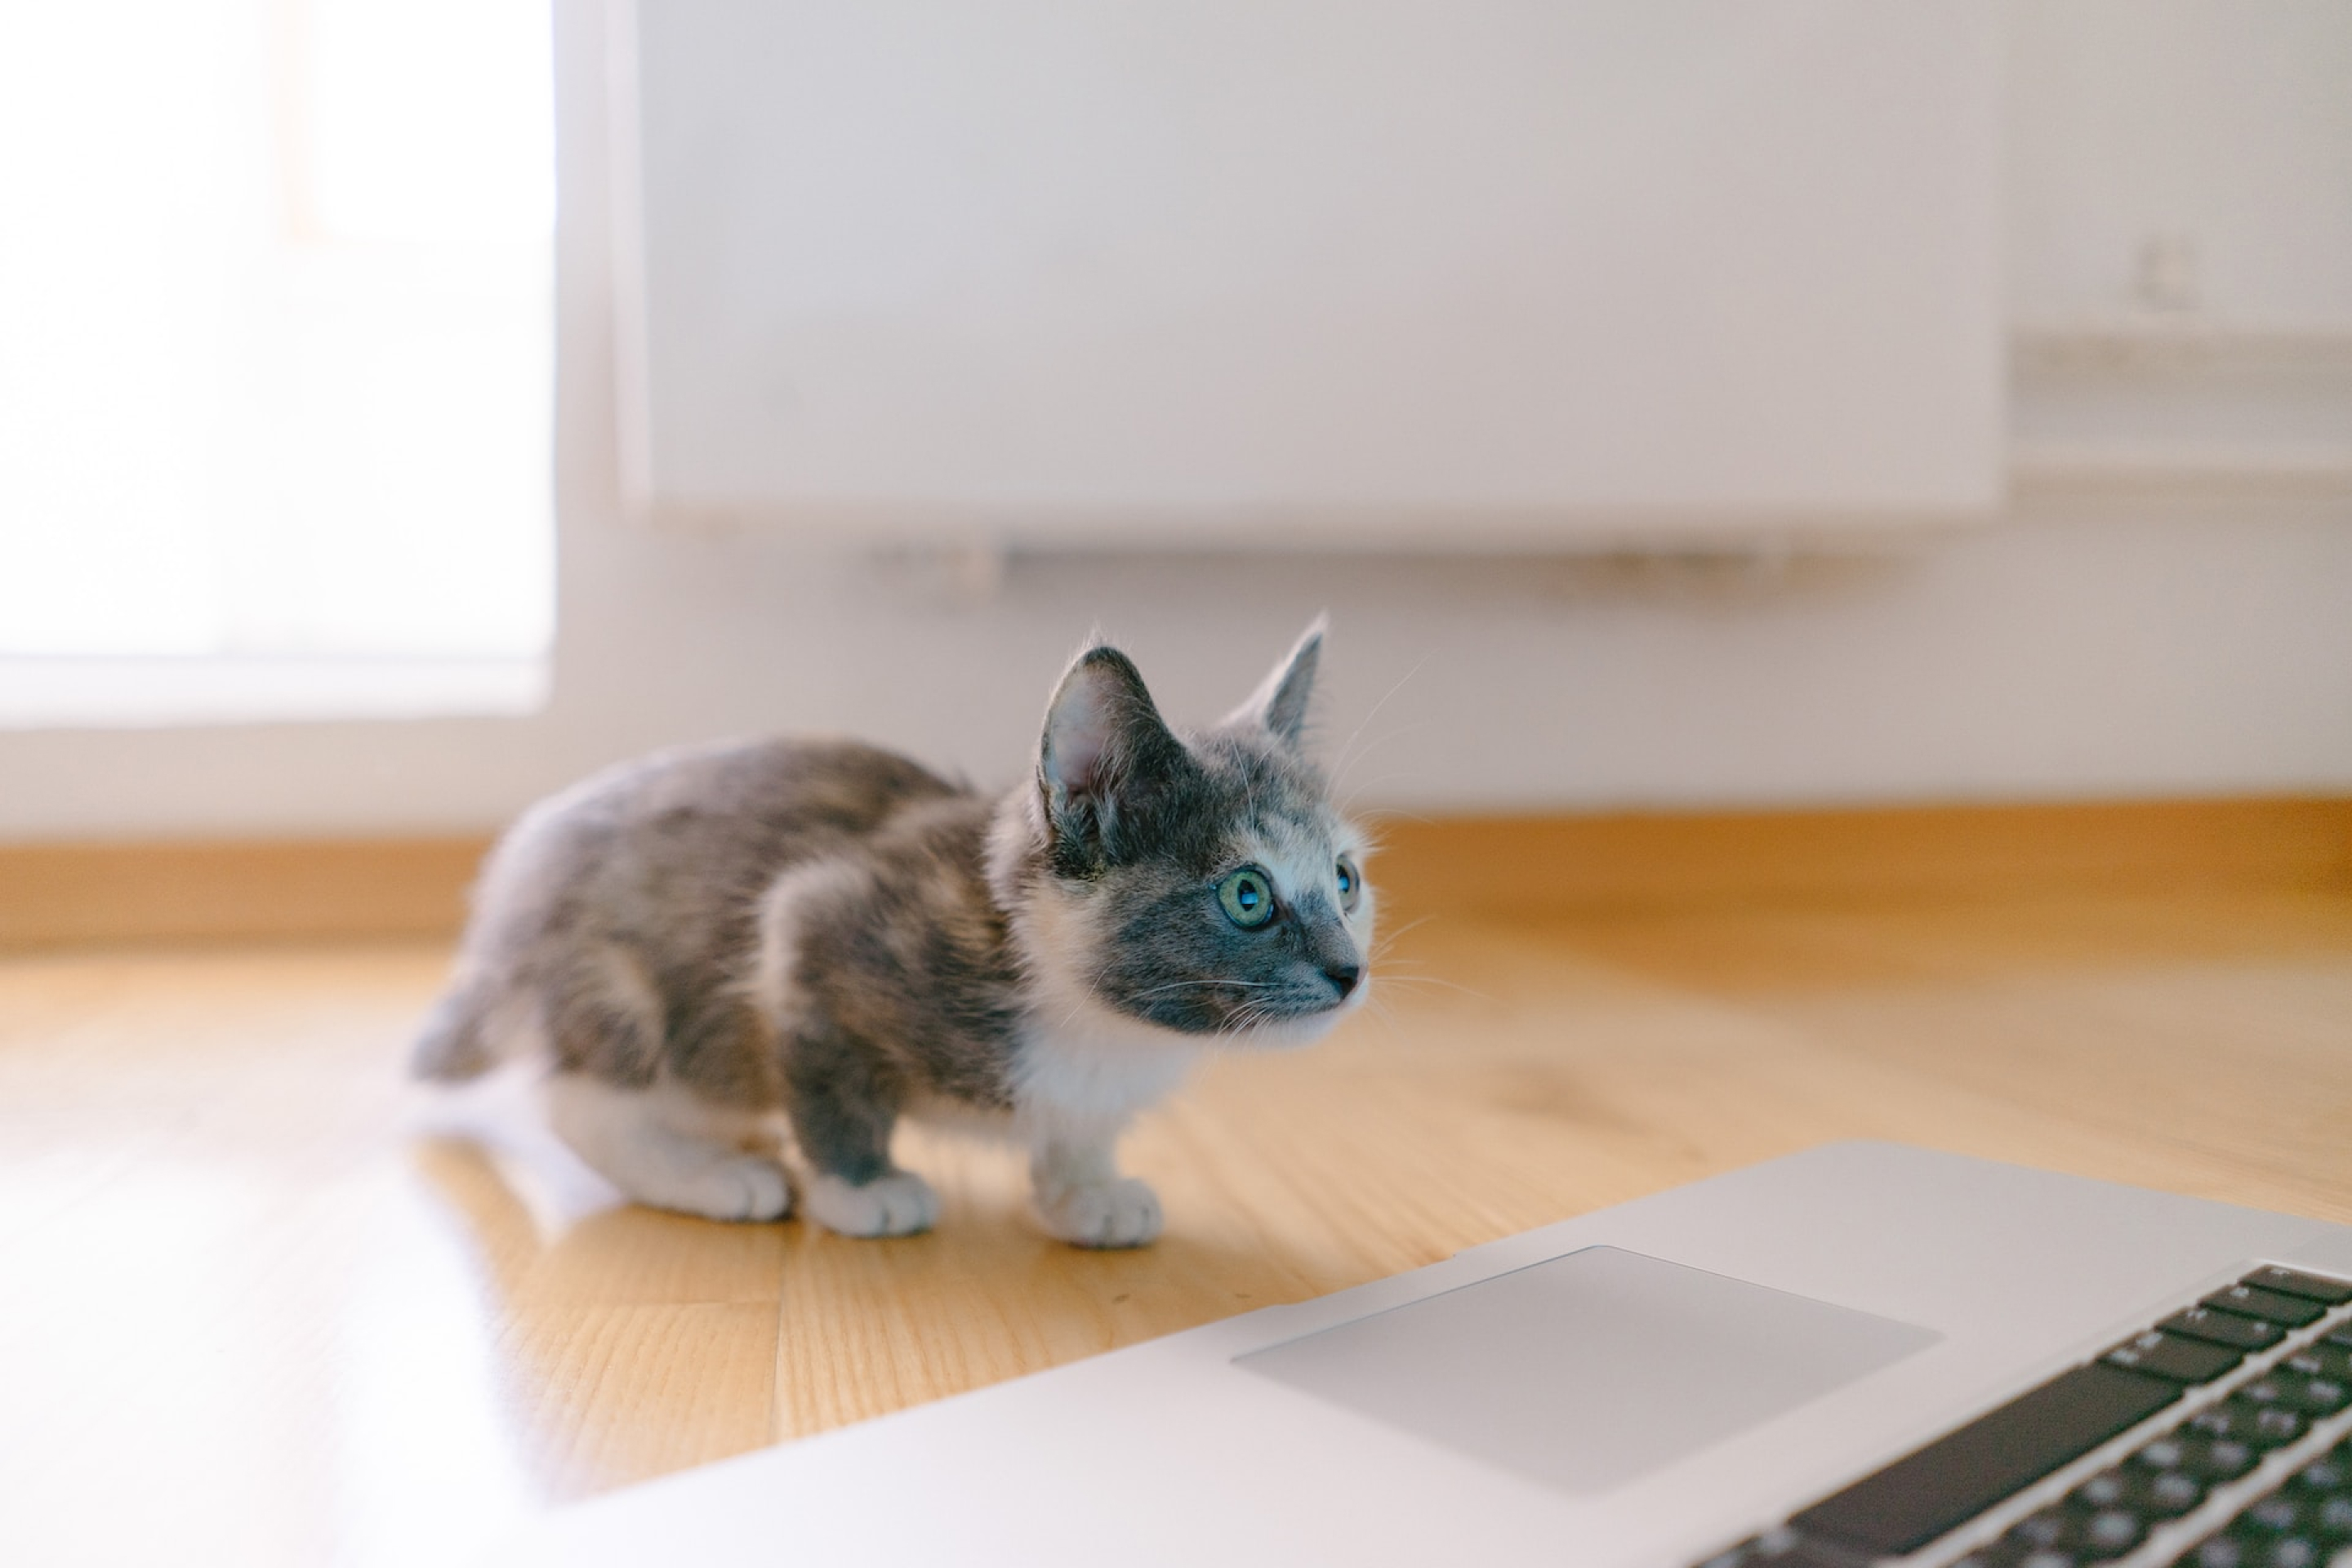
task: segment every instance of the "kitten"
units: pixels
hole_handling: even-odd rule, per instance
[[[900,1115],[992,1128],[1028,1148],[1035,1211],[1045,1231],[1083,1247],[1141,1246],[1162,1228],[1157,1195],[1117,1168],[1114,1145],[1133,1115],[1168,1094],[1210,1046],[1310,1041],[1365,1000],[1374,897],[1360,877],[1365,840],[1338,812],[1301,742],[1324,630],[1318,620],[1249,701],[1216,727],[1181,738],[1163,723],[1135,665],[1112,647],[1090,647],[1066,670],[1049,705],[1031,780],[995,800],[885,752],[851,742],[773,741],[668,752],[603,773],[532,808],[488,860],[453,981],[416,1047],[420,1076],[463,1079],[518,1056],[543,1063],[551,1126],[587,1163],[639,1202],[720,1219],[774,1220],[794,1203],[777,1134],[788,1127],[803,1215],[845,1236],[900,1236],[929,1227],[938,1202],[923,1178],[892,1163],[891,1133]]]

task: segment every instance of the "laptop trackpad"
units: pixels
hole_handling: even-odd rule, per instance
[[[1936,1331],[1615,1248],[1597,1246],[1238,1357],[1235,1364],[1433,1441],[1578,1494],[1601,1491],[1758,1425],[1937,1342]]]

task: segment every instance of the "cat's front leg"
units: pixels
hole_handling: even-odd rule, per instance
[[[876,1092],[854,1057],[833,1058],[805,1048],[788,1064],[787,1079],[793,1091],[789,1110],[796,1143],[810,1170],[801,1196],[803,1215],[838,1235],[860,1237],[900,1237],[930,1230],[938,1215],[938,1196],[919,1174],[896,1167],[888,1153],[897,1110]]]
[[[1044,1228],[1055,1237],[1080,1247],[1105,1248],[1136,1247],[1156,1240],[1164,1225],[1158,1195],[1147,1183],[1119,1174],[1114,1154],[1115,1134],[1097,1138],[1048,1137],[1033,1151],[1031,1165],[1034,1207]]]

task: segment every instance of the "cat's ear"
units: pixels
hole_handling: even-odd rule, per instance
[[[1162,721],[1135,664],[1116,648],[1097,646],[1083,652],[1066,672],[1049,706],[1038,754],[1038,784],[1047,825],[1058,847],[1092,857],[1115,852],[1123,835],[1146,826],[1154,803],[1194,766],[1189,752]]]
[[[1229,725],[1257,724],[1295,751],[1304,737],[1323,637],[1328,628],[1328,616],[1318,616],[1299,639],[1286,658],[1277,664],[1253,695],[1225,721]]]

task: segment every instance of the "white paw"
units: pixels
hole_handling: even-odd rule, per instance
[[[792,1207],[792,1193],[785,1172],[772,1162],[748,1155],[719,1159],[680,1184],[661,1205],[723,1221],[769,1221],[782,1218]]]
[[[1154,1240],[1162,1231],[1163,1218],[1157,1194],[1142,1180],[1123,1179],[1056,1188],[1036,1194],[1036,1210],[1045,1229],[1054,1237],[1081,1247],[1109,1248],[1139,1247]]]
[[[935,1193],[920,1176],[907,1171],[895,1171],[860,1186],[829,1174],[818,1173],[808,1182],[802,1210],[806,1217],[840,1235],[863,1237],[902,1236],[929,1230],[937,1218],[938,1202]]]

